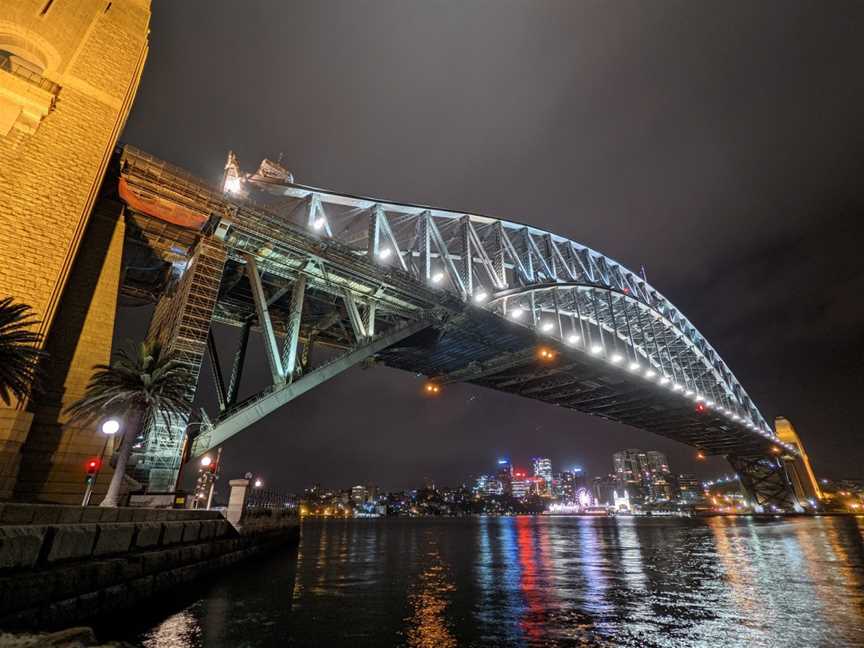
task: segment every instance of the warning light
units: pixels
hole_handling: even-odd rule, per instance
[[[696,403],[695,408],[698,413],[703,413],[706,411],[706,407],[704,403],[700,402]]]
[[[623,288],[623,292],[625,295],[629,295],[630,291],[631,290],[627,287],[625,287]]]
[[[553,360],[556,356],[556,353],[552,350],[548,348],[544,347],[540,347],[538,350],[538,355],[540,359],[547,361]]]
[[[93,458],[87,461],[86,467],[88,475],[92,475],[96,473],[100,469],[101,461],[97,458]]]

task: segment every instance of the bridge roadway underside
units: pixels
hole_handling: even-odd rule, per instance
[[[408,272],[382,266],[335,241],[325,241],[248,203],[236,201],[179,170],[142,153],[124,154],[121,176],[145,190],[148,196],[178,202],[231,223],[230,235],[220,238],[213,235],[214,227],[197,232],[154,218],[128,205],[123,295],[132,302],[163,300],[177,289],[177,267],[194,267],[193,253],[203,242],[223,247],[226,261],[218,267],[218,293],[207,311],[195,304],[205,338],[198,339],[197,372],[208,336],[212,354],[215,350],[213,323],[244,328],[244,336],[255,330],[276,340],[294,337],[298,356],[296,376],[313,371],[310,348],[351,351],[378,331],[385,332],[420,316],[434,314],[429,327],[374,355],[377,363],[427,376],[435,384],[466,382],[571,409],[645,430],[729,459],[758,504],[789,506],[787,485],[772,437],[747,432],[715,410],[698,407],[694,400],[628,371],[627,363],[613,365],[584,348],[541,335],[535,329],[517,325],[498,314],[416,279]],[[228,395],[215,422],[242,407],[226,375],[214,377]],[[230,382],[240,381],[246,348],[236,356]],[[358,332],[359,316],[366,317],[367,339]],[[299,312],[292,309],[301,277]],[[262,323],[261,294],[266,301],[267,321]],[[254,260],[254,282],[250,277],[249,264]],[[367,304],[365,313],[352,302]]]

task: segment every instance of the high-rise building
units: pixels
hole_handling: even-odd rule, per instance
[[[687,502],[692,502],[698,500],[702,495],[703,491],[701,483],[693,474],[686,473],[684,474],[679,474],[677,480],[678,484],[678,495],[681,500]]]
[[[616,487],[620,495],[625,491],[629,493],[631,499],[638,501],[655,501],[668,500],[672,498],[672,481],[667,459],[664,453],[657,451],[644,451],[637,449],[628,449],[614,453],[613,460],[615,473]]]
[[[614,495],[617,482],[617,475],[608,475],[603,477],[596,477],[593,482],[592,487],[595,500],[598,505],[613,505],[614,501]]]
[[[643,488],[643,480],[648,467],[648,460],[644,451],[637,449],[628,449],[613,453],[613,460],[616,488],[620,494],[626,491],[637,500],[646,497]]]
[[[513,469],[508,459],[499,459],[498,464],[497,479],[501,484],[502,492],[508,494],[512,493]]]
[[[368,491],[366,487],[362,485],[354,485],[351,490],[351,500],[355,505],[359,505],[365,503],[367,499],[368,495]]]
[[[547,490],[551,487],[552,479],[552,470],[551,461],[549,458],[541,457],[535,457],[533,460],[533,473],[535,477],[541,478],[545,481]]]

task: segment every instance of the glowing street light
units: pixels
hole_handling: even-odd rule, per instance
[[[513,309],[510,313],[510,317],[515,320],[519,320],[523,317],[525,313],[524,309],[520,307],[520,308]]]
[[[433,284],[437,284],[444,280],[444,274],[441,272],[437,272],[432,275],[431,280]]]
[[[120,426],[119,422],[115,419],[109,419],[102,423],[101,429],[103,433],[109,436],[116,434],[119,430]]]
[[[212,458],[208,455],[204,455],[201,459],[200,463],[202,467],[206,468],[206,467],[210,466],[212,462]]]
[[[482,291],[480,291],[474,295],[473,300],[477,303],[483,303],[488,297],[488,293],[485,293],[487,292],[480,290]]]
[[[263,485],[262,479],[258,478],[254,481],[254,487],[257,488],[261,488]]]
[[[380,259],[385,260],[390,257],[391,253],[392,255],[392,251],[389,247],[385,247],[380,250],[379,249],[378,255]]]

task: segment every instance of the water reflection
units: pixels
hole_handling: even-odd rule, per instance
[[[441,558],[434,533],[428,533],[424,537],[422,550],[424,554],[424,568],[416,582],[412,585],[408,594],[408,600],[411,613],[406,619],[406,635],[409,646],[420,648],[449,648],[457,645],[445,614],[449,604],[449,594],[455,590],[454,584],[449,580],[447,566]]]
[[[717,517],[706,520],[561,518],[519,517],[446,520],[336,520],[304,524],[300,551],[237,566],[176,610],[142,611],[138,628],[115,630],[112,636],[152,648],[212,646],[409,646],[421,648],[460,646],[767,646],[864,646],[864,521],[847,518],[754,519]]]

